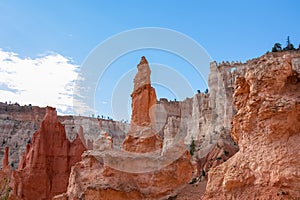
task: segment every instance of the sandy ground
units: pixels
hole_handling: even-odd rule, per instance
[[[200,199],[205,192],[206,188],[207,180],[202,180],[204,181],[193,184],[187,184],[180,192],[177,196],[176,200],[200,200]]]

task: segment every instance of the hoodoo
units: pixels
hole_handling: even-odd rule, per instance
[[[64,126],[57,120],[57,116],[55,108],[47,107],[46,110],[46,114],[41,124],[40,129],[35,132],[32,139],[32,143],[27,145],[26,153],[25,151],[17,169],[14,173],[14,184],[12,197],[19,199],[52,199],[53,196],[66,191],[70,173],[72,166],[81,159],[81,155],[85,149],[85,148],[78,136],[72,143],[67,139]]]
[[[156,94],[155,90],[151,85],[150,77],[151,71],[149,67],[148,62],[143,55],[139,64],[137,65],[138,71],[134,79],[134,90],[131,95],[132,99],[132,109],[131,122],[130,129],[123,143],[123,149],[127,151],[140,153],[153,152],[151,151],[161,150],[162,146],[162,140],[157,133],[155,125],[156,109],[155,107],[156,103]]]

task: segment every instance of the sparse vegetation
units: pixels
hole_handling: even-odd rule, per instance
[[[192,137],[192,141],[190,145],[190,153],[193,157],[195,150],[196,147],[194,139]]]
[[[224,150],[224,155],[227,156],[229,155],[229,152],[226,150]]]
[[[197,182],[197,178],[193,178],[189,183],[189,184],[193,184]]]
[[[293,45],[290,41],[289,35],[287,38],[287,46],[282,50],[287,50],[285,51],[291,50],[295,50],[294,46]]]
[[[272,49],[272,52],[278,52],[282,50],[281,44],[279,43],[275,43]]]
[[[293,47],[295,46],[290,42],[290,38],[288,35],[287,40],[287,46],[284,48],[281,47],[283,46],[279,43],[275,43],[273,47],[272,48],[272,52],[279,52],[284,51],[297,50]],[[300,49],[300,44],[299,47],[298,49]]]

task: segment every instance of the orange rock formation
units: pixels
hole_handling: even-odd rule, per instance
[[[132,112],[130,129],[123,143],[123,149],[127,151],[143,153],[152,151],[161,150],[162,146],[162,140],[156,132],[155,125],[155,115],[156,95],[155,91],[153,87],[151,87],[150,76],[151,72],[149,67],[148,62],[143,55],[139,64],[137,65],[138,71],[134,79],[134,90],[131,95],[132,99]]]
[[[155,90],[151,85],[150,77],[151,73],[151,71],[149,67],[148,62],[144,56],[141,59],[140,63],[137,65],[138,71],[134,79],[134,90],[132,94],[131,93],[132,101],[132,106],[131,125],[138,126],[149,126],[152,121],[152,125],[154,121],[154,118],[150,119],[150,108],[156,104],[156,94]]]
[[[67,140],[65,130],[62,124],[57,121],[57,117],[55,109],[47,106],[45,117],[41,124],[40,129],[34,133],[31,144],[28,144],[26,151],[23,155],[18,167],[18,170],[13,173],[13,183],[14,181],[13,190],[11,196],[12,199],[52,199],[53,196],[66,191],[68,183],[70,171],[72,166],[81,159],[81,155],[85,149],[85,148],[78,136],[72,143]]]
[[[205,196],[204,195],[203,200],[212,199],[300,199],[300,193],[300,119],[300,57],[299,52],[282,52],[280,53],[271,53],[250,61],[247,64],[246,72],[244,77],[238,77],[235,84],[234,101],[238,111],[233,120],[232,132],[231,133],[234,139],[238,143],[240,150],[231,158],[226,162],[212,169],[209,173],[209,178]]]

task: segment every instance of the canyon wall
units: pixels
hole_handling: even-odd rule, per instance
[[[232,97],[234,90],[234,84],[236,77],[243,75],[245,72],[245,64],[238,62],[224,62],[219,64],[212,62],[210,66],[210,72],[208,84],[209,86],[209,92],[195,94],[192,98],[188,98],[183,101],[170,101],[162,98],[157,102],[156,111],[156,126],[160,134],[164,139],[163,148],[163,152],[172,147],[176,140],[184,139],[185,144],[189,146],[192,142],[196,145],[193,159],[197,166],[197,171],[195,176],[200,176],[202,171],[206,172],[212,167],[224,162],[238,150],[237,146],[230,136],[231,122],[236,111],[234,106]]]
[[[270,53],[256,59],[251,60],[246,63],[245,74],[238,77],[235,82],[234,103],[237,108],[237,113],[234,118],[231,133],[232,136],[239,146],[239,151],[226,162],[210,170],[208,184],[206,189],[206,193],[203,199],[295,199],[300,199],[300,145],[300,61],[300,55],[299,51],[290,51],[288,52]]]
[[[26,145],[31,142],[31,138],[34,132],[39,128],[42,121],[44,117],[46,112],[45,108],[41,108],[36,106],[21,106],[17,104],[0,103],[0,147],[1,145],[0,152],[0,159],[2,159],[4,155],[4,151],[5,147],[10,147],[9,155],[10,165],[13,169],[17,168],[20,158],[22,154],[26,149]],[[2,166],[1,162],[0,169]]]
[[[46,113],[46,108],[28,105],[26,106],[21,106],[17,104],[0,103],[0,159],[3,159],[5,147],[10,147],[9,156],[9,164],[12,169],[16,169],[20,160],[22,154],[26,149],[27,144],[31,144],[33,133],[39,129],[42,121]],[[97,140],[97,138],[102,132],[106,132],[114,138],[114,144],[115,148],[120,148],[122,143],[129,128],[129,124],[105,119],[79,116],[58,116],[58,121],[64,125],[66,135],[69,141],[73,141],[78,133],[81,132],[86,137],[81,139],[89,141]],[[0,163],[0,168],[2,167],[2,163]]]

